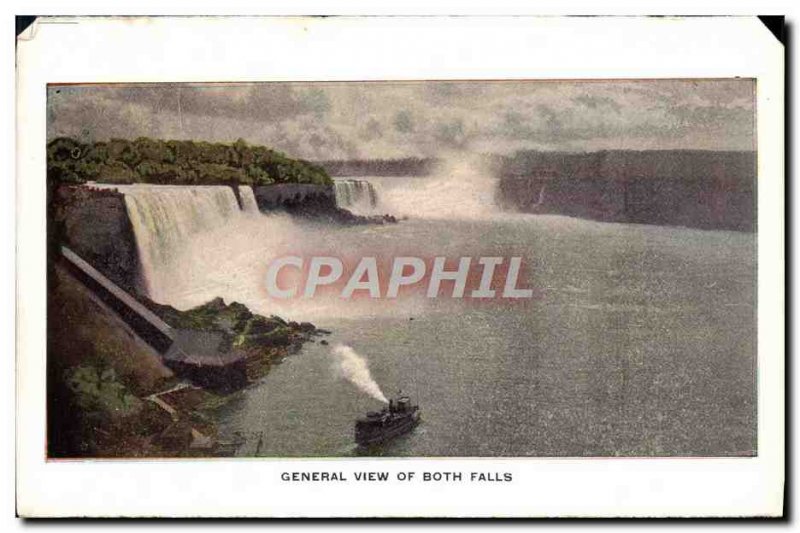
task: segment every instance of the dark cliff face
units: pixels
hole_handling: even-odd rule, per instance
[[[56,242],[67,246],[117,284],[129,291],[136,290],[139,278],[139,268],[138,253],[134,233],[127,211],[123,194],[113,191],[77,186],[62,186],[55,191],[53,220],[51,220],[51,231]]]
[[[259,208],[262,212],[279,211],[287,212],[293,216],[325,223],[348,225],[373,224],[395,223],[396,219],[390,215],[362,216],[356,215],[345,209],[338,207],[336,203],[336,194],[333,186],[305,184],[279,184],[254,187],[254,195]]]
[[[531,213],[561,214],[603,221],[639,223],[743,231],[756,231],[755,153],[742,152],[668,152],[602,152],[586,154],[530,153],[519,155],[508,162],[501,172],[498,199],[503,207]]]
[[[300,207],[305,204],[314,203],[323,206],[335,208],[336,204],[335,194],[333,186],[306,184],[275,184],[277,185],[259,186],[254,187],[254,195],[260,210],[264,211],[279,210],[290,210]]]

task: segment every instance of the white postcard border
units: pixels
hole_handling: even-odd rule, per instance
[[[430,17],[358,18],[163,18],[147,19],[42,19],[23,33],[18,44],[17,187],[17,480],[18,512],[24,516],[738,516],[781,514],[783,500],[784,420],[783,48],[756,18],[434,18]],[[234,459],[140,461],[45,461],[45,200],[46,84],[99,82],[466,79],[707,78],[756,77],[758,97],[758,345],[759,437],[757,458],[627,459],[338,459],[324,460]],[[463,483],[292,483],[279,480],[281,471],[509,471],[515,475],[512,483],[483,484]]]

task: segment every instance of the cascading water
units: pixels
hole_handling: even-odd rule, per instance
[[[494,218],[502,214],[495,202],[497,181],[486,162],[481,157],[462,154],[443,160],[432,175],[424,178],[386,178],[393,180],[402,180],[402,184],[382,188],[381,205],[385,211],[394,215],[428,219],[469,220]]]
[[[241,210],[231,187],[222,186],[115,185],[107,187],[116,189],[124,195],[127,209],[136,239],[144,288],[150,298],[161,302],[165,288],[160,281],[164,278],[158,275],[158,271],[173,262],[181,250],[194,235],[222,226],[231,220],[258,209],[251,188],[243,187],[239,190],[244,202]]]
[[[252,214],[256,214],[260,212],[257,203],[252,187],[248,186],[239,186],[239,195],[241,200],[242,206],[242,210],[246,213]]]
[[[239,187],[241,210],[231,187],[223,186],[202,186],[122,185],[94,184],[99,188],[116,189],[123,194],[134,232],[140,260],[142,290],[154,301],[186,310],[220,296],[227,302],[236,301],[261,314],[275,313],[287,318],[304,320],[316,317],[342,313],[341,300],[334,298],[280,301],[269,299],[264,288],[264,270],[272,259],[288,255],[310,256],[328,250],[337,228],[307,227],[284,213],[260,213],[251,187]],[[362,313],[361,307],[353,312]]]
[[[273,259],[287,255],[308,256],[334,253],[330,244],[340,238],[340,228],[306,224],[284,213],[259,213],[253,189],[239,186],[239,203],[232,188],[225,186],[99,185],[123,192],[139,250],[142,289],[154,301],[186,310],[217,297],[245,304],[254,312],[305,320],[345,313],[339,298],[325,296],[313,299],[274,300],[270,298],[264,287],[265,268]],[[422,219],[441,219],[451,214],[452,219],[497,216],[496,208],[491,204],[494,180],[470,166],[428,178],[402,178],[336,179],[337,203],[359,214],[375,214],[376,210]],[[353,316],[381,313],[415,313],[430,303],[427,299],[408,298],[390,308],[378,300],[354,299],[346,305],[346,312]],[[448,244],[426,234],[419,246],[420,254],[430,256],[440,252]],[[347,248],[354,257],[374,254],[376,243],[368,240],[350,243]],[[373,234],[381,238],[391,236],[384,226],[364,227],[358,235]],[[417,231],[409,225],[408,231]]]
[[[359,213],[370,213],[374,211],[378,204],[378,195],[376,190],[370,182],[364,180],[348,179],[334,179],[336,200],[337,206]]]

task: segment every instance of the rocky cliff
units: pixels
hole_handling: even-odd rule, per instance
[[[259,208],[262,212],[279,211],[284,211],[294,216],[336,224],[353,225],[395,223],[396,219],[392,215],[364,216],[355,215],[346,209],[338,207],[334,187],[330,185],[296,184],[276,184],[267,186],[258,186],[253,188],[255,197]]]
[[[117,284],[129,291],[136,288],[139,278],[139,261],[135,237],[125,204],[124,196],[116,191],[99,189],[83,186],[61,186],[54,190],[54,196],[51,200],[51,216],[49,222],[49,239],[52,245],[49,252],[54,253],[58,244],[66,245]]]
[[[303,204],[314,203],[334,208],[337,206],[333,185],[296,184],[276,184],[265,186],[255,186],[253,189],[259,208],[263,211],[300,208]]]
[[[755,154],[750,152],[653,151],[649,152],[602,152],[583,154],[549,153],[535,152],[518,154],[503,165],[498,193],[499,201],[505,208],[534,213],[561,214],[604,221],[640,223],[742,231],[756,231],[756,173]]]

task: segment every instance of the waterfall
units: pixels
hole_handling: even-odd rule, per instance
[[[364,180],[348,179],[334,179],[336,200],[337,206],[359,213],[370,213],[374,211],[378,204],[378,196],[376,190],[370,182]]]
[[[256,200],[252,187],[248,186],[239,186],[239,194],[241,199],[242,205],[242,210],[247,213],[251,213],[252,214],[260,212]]]
[[[497,216],[500,210],[495,201],[497,186],[497,180],[490,166],[483,157],[467,154],[456,154],[447,159],[442,159],[432,174],[423,178],[407,178],[398,182],[397,186],[382,189],[381,202],[384,209],[393,215],[420,218],[459,220],[468,219],[483,219]]]
[[[536,202],[531,204],[532,207],[540,207],[543,203],[544,199],[544,195],[546,187],[546,184],[541,186],[541,188],[538,194],[538,198]]]
[[[116,189],[124,194],[126,206],[136,239],[144,288],[150,298],[159,302],[164,289],[156,280],[162,279],[156,272],[170,264],[179,254],[183,246],[196,234],[217,228],[235,219],[257,210],[251,187],[240,187],[243,209],[240,209],[232,188],[227,186],[195,186],[137,185],[103,185],[99,187]],[[198,257],[197,261],[203,261],[203,257]]]

